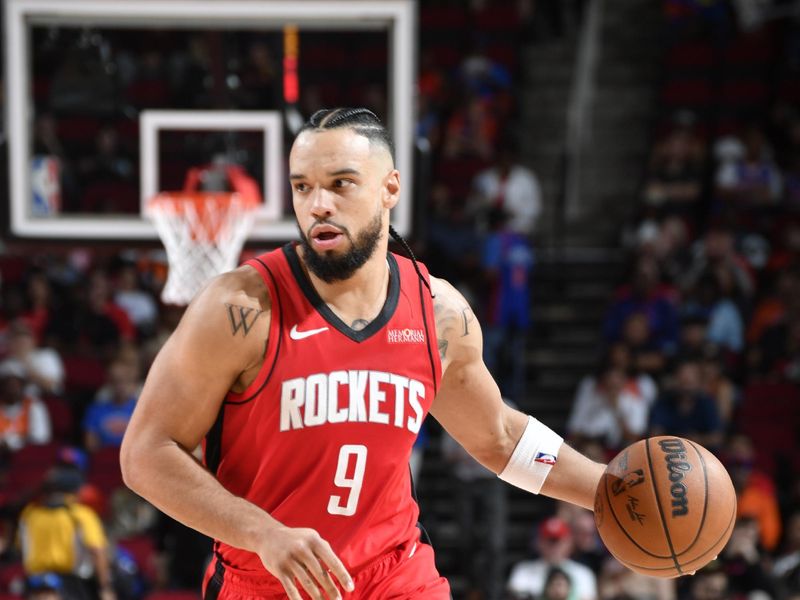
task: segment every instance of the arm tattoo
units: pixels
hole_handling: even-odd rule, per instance
[[[355,319],[351,325],[351,329],[357,331],[361,331],[369,325],[369,321],[365,319]]]
[[[227,309],[228,315],[232,329],[232,335],[236,336],[241,328],[244,338],[248,335],[258,317],[263,313],[263,310],[225,303]]]
[[[472,310],[469,306],[465,306],[461,311],[461,315],[463,322],[463,330],[462,337],[469,335],[469,330],[468,326],[475,318],[474,312]]]
[[[468,324],[474,320],[474,315],[468,306],[455,307],[445,299],[444,301],[434,301],[434,312],[436,320],[436,329],[440,358],[444,361],[449,344],[450,337],[455,334],[460,333],[461,338],[469,334]]]

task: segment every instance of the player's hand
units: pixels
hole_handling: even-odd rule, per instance
[[[340,560],[334,553],[329,544],[314,529],[279,527],[269,531],[258,554],[266,569],[280,581],[291,600],[302,600],[298,589],[297,582],[313,600],[339,600],[341,595],[334,582],[334,577],[347,592],[354,589],[352,579]]]

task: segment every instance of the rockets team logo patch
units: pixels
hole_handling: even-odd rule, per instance
[[[407,329],[387,329],[387,343],[424,344],[425,340],[424,330],[420,329],[405,328]]]
[[[548,453],[541,452],[537,452],[536,457],[535,455],[534,462],[546,464],[551,466],[556,464],[556,456]]]

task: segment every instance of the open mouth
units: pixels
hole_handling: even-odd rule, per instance
[[[331,231],[327,231],[323,232],[319,232],[314,238],[323,241],[327,241],[332,240],[342,234]]]

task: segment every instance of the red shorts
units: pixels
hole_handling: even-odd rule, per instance
[[[344,593],[342,597],[351,600],[402,600],[423,598],[427,600],[451,600],[449,584],[436,570],[432,547],[417,540],[380,557],[353,575],[355,590],[351,593]],[[259,584],[259,580],[263,581],[264,577],[227,570],[218,566],[216,558],[208,568],[204,581],[204,599],[209,600],[246,600],[287,598],[285,593],[275,593],[274,578],[269,578],[271,584],[268,588]],[[303,598],[308,598],[304,591],[298,586]]]

